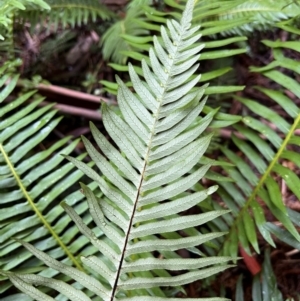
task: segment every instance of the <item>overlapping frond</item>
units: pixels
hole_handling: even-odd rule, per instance
[[[101,42],[103,58],[116,63],[125,65],[127,61],[127,56],[119,51],[132,51],[132,46],[121,36],[129,34],[136,37],[143,36],[149,36],[149,30],[140,27],[140,25],[133,20],[137,19],[144,20],[144,6],[147,3],[139,3],[146,1],[140,1],[134,5],[128,5],[125,13],[125,17],[115,22],[111,27],[107,29],[102,38]]]
[[[61,195],[63,195],[83,212],[87,209],[87,205],[78,204],[83,197],[80,192],[71,194],[67,197],[66,190],[82,177],[82,172],[75,170],[71,163],[62,163],[63,158],[60,154],[71,154],[78,141],[70,142],[70,137],[66,137],[51,146],[44,146],[45,150],[38,150],[43,141],[56,126],[61,118],[55,116],[56,112],[51,105],[39,107],[43,99],[39,97],[33,100],[34,91],[25,93],[13,100],[11,94],[17,83],[18,76],[8,71],[14,64],[8,61],[0,70],[1,74],[0,81],[1,85],[0,96],[0,219],[0,269],[5,271],[9,270],[27,272],[41,270],[41,262],[14,240],[15,237],[31,243],[56,258],[82,269],[82,264],[76,257],[77,252],[89,254],[93,251],[83,248],[81,243],[87,242],[86,238],[78,234],[77,228],[69,225],[70,219],[58,205]],[[1,275],[0,297],[12,284],[6,276]],[[56,275],[59,273],[48,270],[44,270],[43,276]],[[93,190],[96,185],[90,186]],[[14,298],[14,295],[7,298]],[[80,156],[79,160],[85,156]]]
[[[275,2],[271,0],[261,1],[250,0],[246,1],[233,0],[229,1],[225,0],[215,0],[211,1],[197,1],[194,17],[195,22],[202,21],[201,23],[207,24],[213,31],[215,26],[224,25],[222,32],[213,32],[209,34],[215,34],[219,33],[223,35],[235,34],[242,35],[253,32],[255,30],[263,30],[270,29],[280,21],[293,18],[298,17],[300,13],[300,7],[297,1],[280,0]],[[177,1],[171,0],[165,0],[165,3],[175,8],[180,6]],[[185,0],[180,2],[186,3]]]
[[[93,272],[93,276],[54,258],[28,243],[19,241],[24,246],[51,268],[63,273],[76,281],[101,300],[161,300],[178,300],[174,297],[167,298],[159,287],[178,286],[213,275],[230,267],[227,263],[232,258],[227,256],[210,257],[180,258],[175,251],[183,247],[191,249],[195,254],[201,254],[196,246],[217,237],[222,236],[224,232],[214,232],[203,235],[192,228],[227,214],[227,210],[213,210],[209,212],[190,215],[179,214],[202,201],[216,190],[216,185],[193,194],[190,188],[204,177],[211,164],[207,163],[195,168],[209,144],[212,135],[202,135],[215,116],[216,110],[199,119],[206,99],[202,99],[204,92],[204,87],[195,88],[200,76],[192,77],[193,64],[198,60],[200,47],[193,47],[197,28],[191,28],[193,0],[187,4],[180,23],[174,20],[167,21],[168,33],[162,28],[162,42],[158,42],[158,38],[154,37],[154,48],[149,50],[150,64],[142,60],[143,78],[139,77],[130,64],[129,71],[135,94],[119,79],[118,102],[120,106],[121,116],[105,104],[102,108],[104,126],[118,148],[111,144],[95,126],[91,124],[91,130],[100,152],[84,137],[83,142],[90,156],[101,172],[101,176],[86,164],[72,157],[67,158],[98,184],[105,197],[97,198],[88,186],[81,184],[82,192],[86,196],[91,216],[97,227],[99,233],[103,233],[104,239],[99,239],[94,231],[71,205],[63,202],[64,208],[86,238],[99,250],[99,254],[81,257],[82,264]],[[81,293],[71,285],[32,274],[27,275],[6,273],[19,288],[38,300],[54,300],[32,285],[40,285],[54,288],[71,300],[92,300],[87,294]],[[197,233],[183,237],[178,234],[179,229],[187,234]],[[223,298],[208,298],[200,300],[227,300]],[[178,275],[170,275],[168,271],[178,271]],[[154,256],[153,251],[158,251],[159,257]],[[198,33],[196,40],[201,37]]]
[[[46,22],[45,26],[48,27],[52,26],[55,30],[60,24],[64,29],[70,26],[73,27],[76,25],[80,26],[80,25],[85,24],[90,20],[94,21],[98,18],[105,20],[110,19],[114,17],[114,13],[110,10],[103,4],[102,4],[97,0],[59,0],[46,0],[51,10],[42,10],[36,5],[34,3],[24,11],[19,11],[16,17],[19,22],[29,21],[32,27],[38,23]]]
[[[241,157],[227,147],[221,147],[223,154],[237,167],[224,167],[225,172],[236,182],[222,184],[218,192],[227,206],[232,212],[232,218],[215,223],[215,227],[229,231],[225,241],[221,242],[221,254],[237,254],[239,243],[249,254],[253,248],[259,254],[258,234],[266,240],[271,246],[275,246],[274,237],[298,249],[300,245],[300,236],[297,228],[299,224],[300,214],[286,207],[284,191],[289,190],[300,200],[300,179],[291,166],[299,166],[299,132],[300,112],[299,108],[290,96],[300,97],[300,85],[292,76],[298,77],[300,67],[299,62],[288,58],[284,56],[284,49],[292,49],[298,52],[300,44],[294,41],[278,42],[264,41],[265,44],[273,48],[274,61],[264,68],[252,68],[252,72],[260,72],[271,82],[275,89],[256,87],[271,102],[277,105],[278,110],[270,109],[267,104],[261,104],[254,100],[240,97],[235,97],[249,110],[250,116],[243,117],[242,124],[233,125],[240,136],[233,135],[232,140],[236,147],[244,155]],[[273,219],[267,218],[265,212],[265,208],[273,214]],[[287,73],[277,70],[277,67],[286,68]]]
[[[278,1],[267,0],[263,1],[257,1],[253,0],[243,1],[239,3],[236,1],[227,1],[214,0],[212,1],[199,1],[199,6],[204,7],[217,6],[224,7],[222,11],[207,15],[207,21],[221,22],[227,27],[221,33],[222,35],[235,34],[242,35],[253,32],[255,30],[262,30],[271,29],[277,22],[291,18],[297,17],[300,13],[300,7],[297,1],[280,0]],[[230,28],[226,26],[228,24],[236,24],[237,25]],[[170,1],[174,0],[167,0]]]

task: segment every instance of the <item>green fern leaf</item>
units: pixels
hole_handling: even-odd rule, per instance
[[[101,42],[103,58],[106,60],[110,60],[117,63],[125,65],[127,60],[127,56],[123,54],[119,51],[129,51],[133,48],[128,42],[121,37],[129,33],[134,36],[140,36],[149,35],[149,30],[140,27],[134,20],[135,18],[142,19],[143,17],[143,4],[136,4],[138,5],[128,7],[124,18],[115,22],[105,33],[102,38]]]
[[[87,139],[83,138],[86,149],[101,172],[101,176],[86,164],[75,158],[67,158],[98,184],[104,195],[102,199],[97,198],[88,186],[81,184],[82,190],[87,199],[92,217],[97,226],[98,232],[103,233],[103,239],[99,239],[94,230],[87,226],[84,219],[70,206],[63,202],[63,206],[81,232],[100,252],[95,256],[82,256],[81,261],[91,269],[93,276],[50,256],[29,243],[17,240],[48,266],[72,278],[101,300],[176,300],[176,298],[166,298],[159,287],[170,286],[178,286],[214,275],[230,267],[227,263],[232,257],[224,257],[181,259],[172,250],[179,250],[185,242],[191,247],[223,234],[219,232],[202,235],[191,228],[213,220],[229,211],[219,210],[187,216],[178,215],[215,191],[216,186],[195,194],[190,192],[190,188],[205,176],[210,164],[203,165],[194,172],[190,172],[201,158],[212,136],[201,136],[211,121],[217,110],[212,111],[203,118],[198,117],[205,103],[201,98],[204,92],[202,87],[196,93],[192,91],[198,81],[197,77],[193,79],[188,71],[198,59],[199,55],[190,50],[194,44],[193,34],[198,29],[191,28],[193,0],[187,4],[180,23],[174,20],[168,22],[169,36],[162,38],[167,42],[154,44],[154,50],[149,50],[151,68],[143,62],[144,81],[137,75],[133,67],[129,66],[130,75],[136,95],[119,80],[118,98],[122,115],[117,115],[112,108],[104,105],[102,109],[104,125],[119,149],[121,153],[92,125],[92,133],[101,152],[97,151]],[[17,277],[19,283],[37,295],[33,285],[40,284],[48,286],[44,278],[38,277],[36,283],[33,276],[22,276],[5,272],[10,277]],[[165,270],[188,270],[178,276],[171,275]],[[177,234],[178,229],[195,235],[184,238]],[[154,258],[151,250],[159,251],[163,259]],[[68,284],[68,293],[75,295],[76,289]],[[223,298],[207,298],[202,300],[227,300]],[[54,281],[48,285],[52,287],[60,285]],[[43,296],[37,296],[36,300],[43,300]],[[159,234],[167,239],[160,240]]]
[[[72,164],[63,164],[61,153],[70,154],[76,146],[77,141],[69,142],[71,137],[66,137],[42,151],[36,151],[38,146],[56,126],[61,118],[55,116],[56,111],[52,109],[52,105],[38,107],[43,99],[37,96],[35,100],[30,101],[35,92],[28,92],[5,103],[17,84],[18,76],[13,74],[10,69],[14,68],[14,62],[7,62],[0,70],[6,75],[1,75],[0,80],[1,89],[0,94],[0,187],[1,201],[0,218],[1,222],[0,229],[0,268],[5,271],[10,270],[28,272],[41,270],[41,263],[11,238],[16,237],[29,242],[47,252],[49,251],[56,258],[63,259],[82,270],[82,264],[76,257],[76,251],[81,247],[74,244],[73,239],[78,233],[76,227],[70,227],[69,231],[65,231],[70,221],[58,205],[58,198],[68,189],[82,177],[81,171],[74,171]],[[87,209],[87,205],[78,205],[83,196],[78,192],[68,196],[67,200],[78,207],[83,212]],[[2,294],[12,285],[4,272],[0,293],[2,301]],[[43,276],[53,275],[53,271],[45,270]],[[87,255],[93,250],[80,250]],[[78,236],[79,241],[86,238]],[[95,190],[95,185],[91,185],[91,189]],[[14,284],[19,279],[12,279]],[[6,298],[14,298],[13,294]],[[81,160],[84,156],[77,158]],[[28,105],[23,105],[29,101]]]
[[[272,235],[295,247],[299,247],[300,235],[296,228],[298,215],[286,207],[283,201],[280,188],[274,176],[284,182],[291,191],[299,198],[300,194],[300,180],[296,173],[283,165],[283,160],[289,160],[299,167],[298,154],[292,145],[299,145],[299,140],[295,132],[299,126],[300,118],[300,112],[298,107],[289,97],[285,95],[283,89],[289,90],[299,97],[299,83],[274,68],[283,67],[299,73],[299,64],[284,57],[282,50],[277,49],[295,47],[293,42],[275,42],[265,41],[264,43],[274,48],[274,54],[275,60],[267,66],[262,68],[252,68],[253,71],[259,72],[282,87],[281,89],[273,90],[261,87],[256,88],[280,106],[287,116],[281,117],[277,112],[254,100],[236,97],[250,111],[258,117],[243,116],[243,125],[234,125],[235,129],[246,138],[244,139],[233,136],[232,140],[238,149],[246,155],[248,163],[227,148],[222,147],[223,154],[232,162],[236,164],[236,168],[230,167],[224,167],[230,177],[235,181],[235,185],[220,183],[222,187],[219,191],[228,207],[234,213],[234,218],[229,224],[221,228],[229,230],[229,234],[222,247],[222,253],[233,256],[238,251],[238,241],[247,252],[251,254],[251,246],[258,253],[260,252],[256,230],[258,229],[263,238],[274,247],[275,245]],[[282,224],[282,228],[267,222],[261,202],[267,207],[278,221]],[[254,166],[257,172],[250,168],[249,163]],[[238,240],[231,240],[237,234]],[[270,124],[276,126],[271,128]]]
[[[294,18],[298,16],[300,12],[300,8],[299,4],[295,1],[290,1],[282,0],[274,2],[269,0],[265,1],[252,1],[243,1],[243,3],[233,8],[228,10],[227,13],[219,16],[219,19],[233,20],[243,18],[244,20],[248,19],[249,20],[248,24],[241,24],[239,27],[229,30],[228,33],[243,34],[257,30],[266,30],[271,28],[278,22],[282,20],[290,19]]]
[[[214,0],[212,1],[197,1],[194,16],[194,21],[207,21],[212,30],[209,34],[215,34],[214,29],[212,29],[218,25],[224,24],[222,32],[223,35],[234,34],[242,35],[247,33],[251,33],[255,30],[264,30],[272,28],[278,21],[295,18],[299,15],[300,7],[297,1],[280,0],[275,2],[271,0],[261,1],[250,0],[248,1],[226,1]],[[178,4],[178,1],[170,0],[165,0],[165,3],[174,8],[181,8],[186,1],[179,1],[183,4]]]
[[[47,0],[47,4],[50,10],[41,10],[39,6],[38,6],[33,3],[24,11],[19,11],[17,15],[18,20],[22,22],[30,21],[32,27],[39,22],[47,18],[48,22],[54,25],[55,30],[57,29],[59,24],[65,29],[69,26],[75,27],[75,25],[79,26],[83,24],[87,24],[88,21],[91,20],[95,22],[98,17],[105,20],[115,17],[113,12],[108,9],[107,7],[96,0],[88,0],[84,1],[74,0],[65,0],[61,1],[53,0]]]

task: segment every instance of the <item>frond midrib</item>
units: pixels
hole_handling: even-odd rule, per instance
[[[268,177],[271,173],[276,163],[277,163],[293,135],[294,131],[297,129],[300,122],[300,114],[298,114],[298,115],[286,136],[277,152],[274,157],[270,162],[266,170],[253,190],[251,194],[247,199],[244,206],[243,207],[236,217],[229,230],[223,242],[223,247],[230,238],[230,235],[235,228],[244,216],[244,212],[250,207],[260,189],[262,188]],[[221,252],[223,248],[221,248],[219,252],[220,253]]]
[[[2,153],[5,161],[15,179],[23,194],[28,203],[36,215],[40,220],[41,222],[57,242],[58,244],[63,250],[73,263],[79,270],[84,271],[84,269],[80,263],[72,254],[68,249],[68,248],[63,242],[48,222],[43,215],[38,209],[35,203],[31,197],[17,172],[9,158],[9,156],[5,150],[5,149],[2,143],[0,143],[0,153]]]

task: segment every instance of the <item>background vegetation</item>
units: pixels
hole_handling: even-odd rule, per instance
[[[0,0],[0,32],[3,39],[0,43],[1,64],[0,121],[1,162],[0,169],[0,270],[33,273],[68,281],[68,277],[50,269],[45,270],[40,261],[12,238],[26,240],[53,257],[83,270],[78,255],[89,255],[96,252],[58,204],[63,200],[75,209],[88,226],[95,227],[78,186],[79,181],[89,181],[60,155],[71,154],[86,163],[90,161],[78,137],[83,134],[91,138],[88,121],[93,120],[99,129],[105,133],[99,108],[101,101],[113,105],[117,111],[115,73],[123,79],[128,87],[132,87],[127,71],[127,62],[131,62],[137,74],[141,75],[140,60],[149,61],[148,51],[153,41],[152,35],[159,35],[161,25],[165,25],[168,18],[179,18],[186,2],[168,0],[155,2],[138,0],[127,2],[109,2],[68,0],[64,1],[26,1]],[[196,252],[212,256],[228,255],[241,257],[236,266],[221,274],[183,287],[189,297],[206,297],[219,296],[239,300],[300,300],[299,253],[299,208],[300,190],[299,169],[300,165],[299,148],[299,99],[300,95],[299,74],[299,20],[300,6],[297,1],[245,1],[233,0],[197,1],[192,24],[200,25],[201,43],[205,42],[205,48],[201,51],[199,72],[201,85],[209,84],[204,93],[209,97],[202,116],[220,108],[207,131],[215,134],[202,164],[210,162],[213,166],[202,181],[193,186],[194,192],[218,183],[220,189],[206,200],[183,214],[187,215],[227,208],[231,210],[230,214],[217,218],[200,227],[190,229],[191,233],[219,231],[227,233],[195,250],[183,250],[177,253],[182,257],[192,258]],[[0,300],[32,300],[16,290],[6,276],[0,277]],[[168,295],[183,296],[182,287],[167,291]],[[88,185],[98,197],[102,196],[94,181]]]

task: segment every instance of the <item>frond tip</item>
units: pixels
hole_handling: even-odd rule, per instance
[[[189,229],[215,219],[229,211],[219,210],[192,215],[179,215],[184,211],[199,203],[216,190],[216,187],[193,193],[190,188],[205,176],[210,164],[200,166],[199,162],[209,144],[212,135],[203,135],[216,112],[212,111],[203,118],[198,117],[207,99],[201,100],[204,92],[204,87],[195,88],[201,76],[191,77],[199,65],[193,67],[199,58],[198,52],[204,47],[192,45],[201,38],[197,27],[191,28],[193,0],[189,0],[179,24],[176,20],[167,21],[167,29],[161,28],[162,43],[154,36],[154,49],[149,49],[150,65],[142,61],[143,79],[138,76],[133,67],[129,64],[129,72],[135,94],[119,79],[118,101],[122,115],[118,115],[109,107],[104,105],[102,109],[105,128],[118,147],[112,146],[95,126],[91,125],[92,134],[101,152],[97,151],[89,140],[82,138],[87,151],[101,172],[101,176],[86,164],[74,158],[67,158],[98,184],[105,197],[99,200],[89,188],[82,183],[81,187],[89,206],[90,213],[98,229],[104,234],[105,238],[100,240],[71,206],[62,205],[80,230],[100,252],[102,256],[92,256],[82,257],[82,261],[93,274],[100,274],[102,280],[97,279],[78,270],[54,259],[23,241],[22,244],[50,267],[64,272],[101,299],[106,301],[121,300],[173,300],[177,298],[165,298],[161,287],[183,285],[213,275],[230,267],[227,263],[232,257],[222,257],[183,259],[174,252],[186,245],[192,248],[211,239],[222,235],[222,233],[212,233],[204,235],[196,231],[197,235],[182,238],[176,231],[183,230],[189,235]],[[174,276],[167,271],[187,271]],[[159,258],[154,258],[152,251],[160,252]],[[75,289],[69,285],[70,293]],[[225,300],[220,297],[212,300]]]

